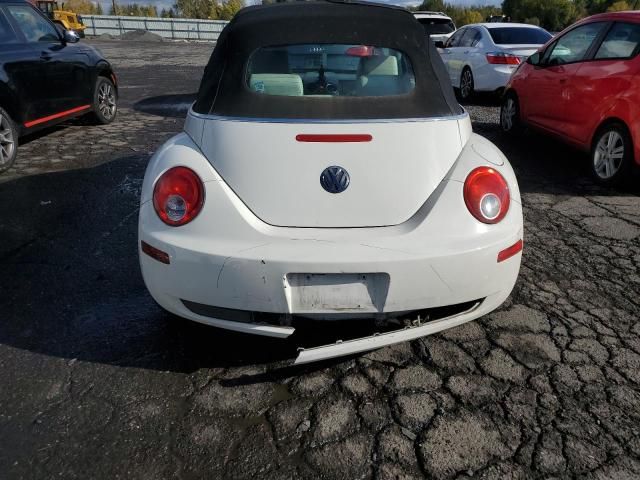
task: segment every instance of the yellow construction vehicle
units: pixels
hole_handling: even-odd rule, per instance
[[[62,8],[60,9],[56,0],[32,0],[32,2],[54,22],[66,30],[71,30],[77,33],[82,39],[85,36],[84,31],[86,27],[83,23],[80,16],[73,12],[65,9],[65,4],[62,2]]]

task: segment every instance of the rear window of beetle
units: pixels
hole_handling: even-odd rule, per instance
[[[415,78],[410,61],[406,55],[395,49],[366,45],[328,44],[299,44],[291,45],[264,47],[257,50],[251,55],[247,66],[246,85],[253,93],[261,95],[315,97],[321,98],[348,97],[390,96],[408,94],[415,89]]]

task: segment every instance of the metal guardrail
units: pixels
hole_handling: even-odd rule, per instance
[[[82,15],[83,23],[87,28],[84,33],[95,36],[105,34],[117,35],[136,30],[145,30],[169,39],[199,40],[216,42],[223,28],[228,23],[227,21],[173,18],[140,17],[130,16]]]

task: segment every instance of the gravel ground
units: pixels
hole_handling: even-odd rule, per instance
[[[0,177],[1,231],[0,260],[0,478],[270,478],[538,478],[561,477],[633,479],[640,477],[640,200],[638,187],[620,190],[599,188],[589,179],[585,155],[532,133],[516,141],[501,136],[497,124],[498,111],[490,97],[469,105],[475,131],[490,138],[506,153],[518,175],[523,198],[526,236],[521,275],[511,297],[496,313],[435,336],[353,357],[295,368],[281,357],[286,342],[234,334],[174,319],[163,313],[148,296],[138,271],[136,243],[137,204],[141,182],[151,151],[183,125],[179,106],[191,98],[211,49],[208,45],[165,42],[157,44],[94,41],[115,64],[121,83],[121,108],[117,122],[107,127],[86,126],[77,121],[30,139],[22,146],[16,168]]]

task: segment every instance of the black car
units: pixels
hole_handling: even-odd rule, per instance
[[[87,45],[76,43],[79,39],[75,33],[59,29],[39,10],[29,3],[18,0],[0,0],[0,172],[9,168],[15,161],[19,137],[75,117],[90,114],[98,124],[108,124],[114,120],[117,112],[117,81],[111,66],[97,50]]]

